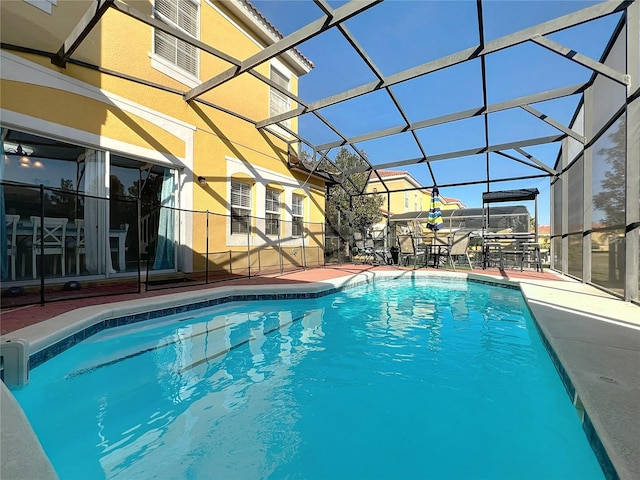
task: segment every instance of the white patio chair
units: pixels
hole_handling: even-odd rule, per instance
[[[65,277],[65,270],[66,228],[68,222],[68,218],[61,218],[45,217],[41,226],[41,218],[37,216],[31,216],[31,221],[33,226],[32,243],[32,262],[33,278],[37,279],[37,257],[42,254],[46,255],[60,255],[61,276]],[[54,261],[53,268],[53,273],[56,274],[56,264]],[[44,265],[44,258],[42,262],[41,269]]]
[[[17,252],[17,228],[20,217],[19,215],[7,214],[5,220],[7,236],[7,251],[8,259],[10,262],[11,280],[16,280],[16,267],[15,267]]]

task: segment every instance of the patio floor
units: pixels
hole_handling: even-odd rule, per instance
[[[107,296],[87,296],[79,298],[49,302],[42,306],[37,304],[12,308],[7,306],[0,312],[0,334],[3,335],[27,326],[35,324],[82,307],[105,304],[129,300],[154,297],[171,294],[236,285],[282,285],[315,282],[337,278],[355,274],[365,271],[388,270],[409,270],[413,268],[404,268],[392,266],[375,266],[363,264],[343,264],[279,274],[269,274],[251,277],[232,278],[207,285],[194,285],[182,284],[178,287],[163,289],[148,290],[141,293],[115,293],[121,287],[117,284],[113,285],[114,294]],[[544,273],[533,271],[523,271],[506,269],[501,271],[496,268],[489,268],[485,270],[474,268],[473,273],[483,274],[506,279],[561,280],[564,278],[547,269]],[[444,268],[436,270],[430,268],[429,271],[448,271]],[[457,271],[469,272],[469,269]]]

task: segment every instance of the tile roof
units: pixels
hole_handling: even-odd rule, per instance
[[[379,169],[381,170],[377,170],[377,172],[380,177],[395,176],[408,175],[409,173],[408,171],[396,170],[391,170]],[[373,172],[372,173],[373,178],[377,178]]]
[[[283,39],[284,35],[259,11],[256,7],[251,4],[249,0],[240,0],[252,14],[256,16],[265,27],[279,39]],[[302,61],[306,63],[312,68],[314,68],[313,62],[303,55],[296,47],[292,49],[295,53]]]

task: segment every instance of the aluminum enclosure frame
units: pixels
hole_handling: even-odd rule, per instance
[[[485,170],[484,180],[445,184],[452,187],[484,183],[488,192],[498,183],[533,178],[548,177],[551,183],[558,181],[572,162],[562,166],[560,157],[553,160],[535,157],[526,147],[549,144],[564,144],[567,139],[574,139],[586,146],[586,156],[593,140],[538,110],[531,104],[578,94],[582,96],[600,75],[626,87],[627,94],[624,114],[627,120],[627,189],[625,230],[627,235],[626,254],[627,261],[625,299],[638,300],[638,274],[640,231],[635,179],[640,168],[634,160],[639,155],[638,134],[640,120],[638,67],[639,0],[609,0],[489,41],[484,38],[483,0],[475,0],[478,45],[386,76],[346,25],[347,21],[380,4],[382,0],[353,0],[335,9],[325,0],[313,0],[318,9],[318,18],[245,59],[238,59],[150,16],[143,14],[120,0],[95,0],[56,53],[50,53],[53,64],[63,67],[74,58],[74,53],[108,9],[112,9],[176,37],[230,64],[226,70],[190,89],[179,92],[195,111],[201,103],[218,109],[252,124],[258,129],[285,141],[297,151],[303,146],[313,153],[308,164],[299,164],[296,168],[320,176],[329,183],[345,184],[352,173],[369,172],[377,176],[388,196],[392,191],[376,170],[424,164],[434,185],[443,185],[431,166],[432,162],[478,155],[484,156],[484,161],[477,164]],[[255,67],[276,57],[290,54],[295,47],[332,29],[340,34],[368,68],[376,80],[309,103],[255,71]],[[489,55],[526,43],[533,44],[550,51],[569,62],[576,63],[592,71],[591,79],[584,84],[563,87],[493,104],[487,102],[487,78],[485,60]],[[392,87],[476,59],[481,63],[482,104],[476,108],[412,122]],[[549,35],[614,14],[622,14],[615,36],[626,26],[628,42],[626,71],[619,71],[604,63],[603,59],[595,59],[552,40]],[[251,75],[289,98],[298,105],[289,112],[263,119],[252,119],[208,101],[206,93],[243,74]],[[322,109],[377,92],[383,92],[395,107],[404,124],[351,137],[343,133],[323,115]],[[430,155],[417,134],[419,130],[480,116],[484,119],[484,146]],[[490,144],[488,114],[511,109],[522,110],[557,130],[558,134],[535,138],[522,138],[508,143]],[[362,154],[359,143],[406,133],[420,154],[417,158],[383,160],[375,163]],[[338,140],[315,145],[305,136],[286,127],[285,121],[310,113],[337,136]],[[328,156],[332,149],[350,147],[365,163],[365,168],[341,172]],[[490,166],[490,154],[530,167],[533,174],[497,178]],[[149,84],[147,80],[132,77],[123,72],[107,72],[134,81]],[[249,10],[254,9],[247,0],[228,0]],[[565,236],[562,240],[564,252],[569,248]],[[331,171],[323,171],[323,164],[331,164]],[[584,239],[587,246],[590,234],[586,232]],[[22,48],[4,44],[3,48]],[[564,262],[561,271],[567,271]]]

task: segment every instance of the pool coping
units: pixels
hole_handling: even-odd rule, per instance
[[[168,314],[185,312],[236,301],[315,298],[376,281],[400,278],[440,278],[444,280],[465,280],[521,290],[535,321],[536,326],[583,423],[583,427],[607,478],[640,478],[640,468],[637,449],[640,444],[640,413],[638,406],[640,387],[636,367],[640,365],[640,307],[628,304],[584,284],[562,281],[562,289],[552,281],[529,281],[458,272],[408,271],[369,271],[328,280],[288,285],[226,286],[203,290],[176,293],[154,298],[151,305],[148,299],[137,299],[103,305],[84,307],[4,335],[1,341],[23,339],[29,343],[31,364],[35,366],[103,329],[152,319]],[[35,449],[44,454],[36,439]],[[600,355],[588,355],[595,350],[602,351]],[[0,476],[5,479],[4,461]],[[598,313],[599,307],[605,307],[604,313]],[[47,475],[41,478],[55,478]]]

